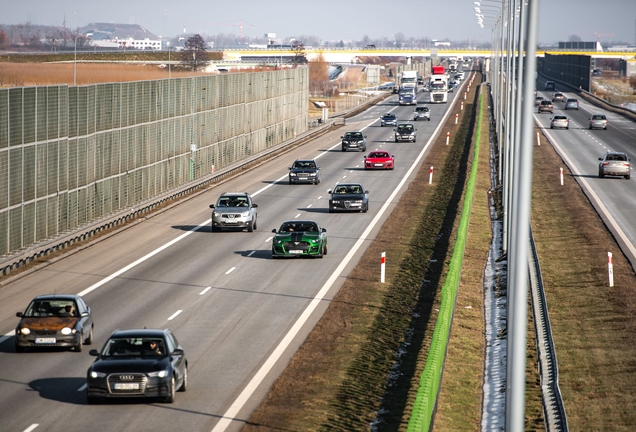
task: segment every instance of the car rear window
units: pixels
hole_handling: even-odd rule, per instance
[[[626,156],[625,155],[617,154],[609,154],[608,156],[607,154],[606,160],[611,161],[623,161],[627,160]]]
[[[592,118],[594,120],[604,120],[606,118],[605,115],[593,115]]]

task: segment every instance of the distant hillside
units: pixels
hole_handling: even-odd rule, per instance
[[[138,40],[148,39],[155,40],[161,39],[159,37],[141,26],[136,24],[101,23],[91,23],[86,26],[79,29],[81,34],[93,33],[92,34],[91,38],[95,40],[114,39],[125,39],[132,38]]]
[[[75,35],[71,29],[61,26],[54,26],[34,25],[30,23],[12,25],[0,24],[0,30],[4,35],[0,34],[0,47],[30,51],[49,47],[56,47],[61,49],[73,47]],[[158,36],[139,25],[135,24],[101,23],[92,23],[78,30],[81,35],[92,33],[91,38],[95,40],[112,39],[125,39],[132,38],[138,40],[148,39],[153,40],[159,40]]]

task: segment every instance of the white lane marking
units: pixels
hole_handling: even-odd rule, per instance
[[[81,387],[76,390],[79,392],[84,391],[87,387],[87,383],[85,383],[85,384],[81,386]]]
[[[1,344],[9,338],[15,335],[15,330],[13,330],[8,333],[7,333],[1,337],[0,338],[0,344]]]
[[[372,221],[313,299],[278,345],[235,400],[226,411],[211,432],[221,432],[225,431],[257,389],[260,384],[275,365],[308,320],[315,309],[322,301],[334,283],[340,276],[357,251],[367,239],[373,229],[395,198],[423,157],[433,141],[437,136],[441,128],[450,115],[457,99],[454,99],[428,141],[392,193],[387,199]]]
[[[312,204],[310,204],[306,207],[309,208],[313,207],[312,206]]]
[[[207,293],[212,287],[210,286],[208,287],[207,287],[202,291],[198,294],[200,295],[203,295]]]
[[[294,218],[296,218],[300,217],[301,214],[297,214]]]
[[[251,257],[256,251],[251,251],[247,256],[247,257]]]
[[[173,315],[168,318],[168,321],[171,321],[172,320],[179,315],[182,311],[183,310],[180,310],[176,311]]]
[[[83,297],[87,294],[95,290],[110,281],[147,260],[162,251],[204,227],[211,223],[211,219],[210,218],[196,227],[158,248],[132,263],[107,277],[92,285],[79,293],[77,294]]]
[[[319,200],[323,197],[321,196],[320,196],[316,199]]]
[[[357,166],[356,164],[356,168],[360,167],[359,163]]]
[[[227,272],[225,272],[226,275],[231,273],[232,272],[237,268],[235,267],[230,268]]]
[[[23,431],[24,432],[30,432],[37,428],[40,425],[38,424],[32,424],[32,425],[28,427],[28,428]]]
[[[350,173],[353,173],[353,170],[350,170]]]
[[[265,242],[267,243],[268,242],[272,240],[274,238],[272,237],[268,237]]]
[[[347,177],[346,175],[342,177],[344,178],[343,179]]]

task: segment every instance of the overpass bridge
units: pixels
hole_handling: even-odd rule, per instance
[[[321,54],[328,63],[357,63],[361,57],[431,57],[432,52],[441,58],[458,57],[489,57],[493,54],[491,50],[452,49],[428,49],[410,48],[392,49],[386,48],[366,49],[356,48],[352,49],[342,48],[305,48],[306,56],[309,61],[315,60]],[[248,49],[227,49],[223,51],[225,61],[257,61],[261,58],[269,60],[279,58],[283,60],[294,56],[295,52],[291,49],[281,48],[268,48],[256,49],[250,48]],[[550,50],[544,51],[538,50],[537,55],[553,54],[588,55],[594,58],[613,58],[634,59],[636,55],[635,51],[614,52],[580,51]]]

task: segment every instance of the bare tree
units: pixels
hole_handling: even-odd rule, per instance
[[[294,52],[294,56],[292,60],[294,66],[301,64],[307,64],[306,51],[304,44],[300,41],[294,40],[292,44],[292,51]]]
[[[181,58],[182,64],[196,72],[199,69],[207,64],[209,60],[209,56],[206,48],[206,44],[202,37],[198,34],[196,34],[186,40],[184,48],[181,52]]]

